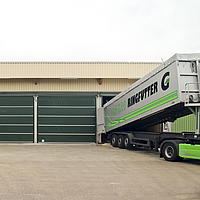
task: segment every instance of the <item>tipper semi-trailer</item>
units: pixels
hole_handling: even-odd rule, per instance
[[[97,129],[99,134],[109,139],[113,147],[126,148],[131,148],[132,146],[147,147],[156,150],[160,150],[160,157],[164,157],[168,161],[176,161],[185,158],[200,159],[200,54],[175,54],[175,55],[133,84],[112,99],[100,108],[98,109],[97,116]],[[180,133],[170,132],[149,132],[145,131],[146,128],[152,126],[168,121],[172,122],[178,118],[194,113],[196,119],[195,132],[184,132]]]

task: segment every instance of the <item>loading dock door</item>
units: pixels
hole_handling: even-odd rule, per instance
[[[33,142],[33,97],[1,96],[0,99],[0,142]]]
[[[38,99],[38,142],[95,142],[95,136],[96,128],[95,124],[96,120],[95,113],[95,97],[87,96],[69,96],[65,97],[61,96],[58,97],[54,96],[39,96]]]

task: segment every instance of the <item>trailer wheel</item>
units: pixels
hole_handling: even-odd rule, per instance
[[[119,135],[118,138],[117,142],[118,140],[118,147],[121,148],[125,148],[124,145],[124,139],[123,135]]]
[[[177,161],[179,160],[178,152],[176,147],[173,143],[169,142],[168,142],[165,144],[164,145],[162,149],[162,154],[166,161],[172,161],[170,162]]]
[[[115,134],[114,133],[111,137],[111,144],[113,147],[117,147],[118,145],[117,135]]]
[[[130,149],[132,146],[130,143],[130,139],[128,135],[125,135],[124,138],[124,146],[126,149]]]

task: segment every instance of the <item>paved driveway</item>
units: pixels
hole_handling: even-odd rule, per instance
[[[7,200],[36,200],[40,199],[49,200],[96,200],[131,200],[151,200],[200,199],[200,161],[190,160],[186,160],[182,162],[171,163],[159,158],[158,153],[152,151],[142,150],[127,150],[115,148],[109,145],[81,144],[83,145],[71,144],[1,144],[0,149],[0,200]]]

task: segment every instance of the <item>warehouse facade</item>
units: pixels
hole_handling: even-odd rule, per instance
[[[161,63],[82,63],[60,63],[0,63],[0,142],[91,142],[100,142],[101,138],[96,133],[96,110],[114,96],[157,67]]]

